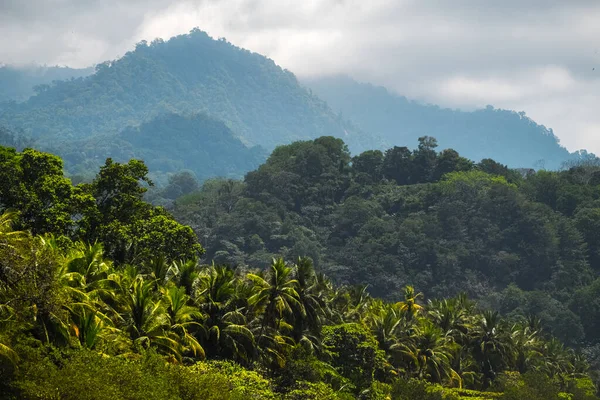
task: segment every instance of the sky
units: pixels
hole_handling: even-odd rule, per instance
[[[551,128],[570,151],[585,148],[600,155],[600,0],[231,0],[0,0],[0,63],[23,65],[32,63],[84,67],[121,56],[141,40],[166,39],[198,27],[216,38],[222,37],[239,46],[266,55],[301,78],[335,74],[346,74],[360,81],[385,86],[391,91],[428,103],[468,110],[488,105],[525,112],[537,122]]]

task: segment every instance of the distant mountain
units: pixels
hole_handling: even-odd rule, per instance
[[[391,93],[384,88],[357,82],[347,77],[336,76],[309,80],[303,82],[314,93],[323,99],[337,112],[364,131],[380,136],[384,141],[386,146],[402,146],[408,143],[415,143],[416,138],[427,135],[437,138],[441,148],[453,148],[468,158],[476,160],[490,158],[513,167],[558,169],[564,161],[593,156],[585,152],[571,153],[560,145],[552,130],[538,124],[521,113],[497,109],[490,106],[484,109],[470,112],[441,108],[433,105],[425,105]]]
[[[268,152],[257,146],[250,148],[246,147],[223,122],[204,114],[182,115],[170,113],[158,116],[135,127],[128,127],[117,135],[100,135],[64,143],[55,148],[49,146],[49,150],[54,150],[63,157],[67,168],[73,175],[80,175],[84,179],[102,165],[106,157],[111,157],[117,161],[124,162],[132,158],[145,160],[154,178],[165,181],[167,175],[184,170],[192,171],[200,181],[213,177],[242,178],[245,173],[258,167],[266,158]]]
[[[93,68],[77,69],[57,66],[27,66],[23,67],[9,66],[2,66],[0,69],[0,103],[10,101],[20,102],[25,101],[30,97],[36,93],[36,87],[40,85],[48,85],[55,81],[83,77],[91,74],[95,71]],[[38,90],[45,90],[41,86]]]
[[[352,147],[368,148],[372,143],[359,144],[367,138],[335,115],[326,103],[302,87],[292,73],[281,68],[268,58],[237,47],[224,40],[215,40],[197,28],[188,34],[175,37],[167,41],[155,40],[150,44],[142,42],[120,59],[99,64],[94,74],[88,77],[59,82],[39,89],[37,94],[24,103],[6,106],[0,112],[0,124],[23,129],[25,133],[46,143],[62,139],[72,139],[104,134],[116,134],[127,126],[139,124],[165,112],[188,113],[202,112],[222,120],[245,144],[262,146],[269,150],[280,144],[327,135],[342,137]]]

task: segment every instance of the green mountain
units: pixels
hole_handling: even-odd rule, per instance
[[[56,66],[28,66],[24,67],[6,66],[0,67],[0,103],[11,101],[23,102],[40,90],[45,90],[45,85],[50,85],[52,82],[72,79],[87,76],[94,72],[93,68],[78,69]]]
[[[239,48],[224,40],[214,40],[205,33],[196,29],[185,35],[174,37],[168,41],[156,40],[150,44],[142,42],[120,59],[99,64],[94,74],[88,77],[54,83],[38,89],[37,94],[24,103],[5,105],[0,113],[0,124],[22,129],[41,143],[46,143],[107,134],[116,134],[128,126],[137,125],[165,112],[188,113],[202,112],[221,120],[247,145],[260,145],[270,150],[277,145],[300,139],[314,138],[325,134],[343,137],[354,147],[365,139],[353,128],[339,119],[324,102],[303,88],[292,73],[281,68],[264,56]]]
[[[561,145],[552,130],[536,123],[521,112],[497,109],[490,107],[470,112],[441,108],[434,105],[426,105],[392,93],[385,88],[357,82],[345,76],[334,76],[308,80],[304,82],[315,94],[326,101],[331,107],[364,131],[380,136],[388,146],[399,145],[415,142],[416,138],[427,135],[435,136],[442,148],[454,148],[469,159],[478,160],[490,157],[512,167],[559,169],[564,161],[585,158],[590,156],[584,151],[571,154]]]
[[[99,135],[89,138],[65,141],[55,148],[51,145],[47,147],[63,157],[67,170],[73,175],[80,175],[84,180],[89,180],[91,171],[96,171],[108,156],[119,162],[124,162],[130,159],[143,159],[150,169],[152,178],[160,184],[164,184],[167,176],[185,170],[192,172],[199,181],[214,177],[241,178],[246,172],[255,168],[266,159],[267,154],[265,150],[257,146],[248,149],[223,122],[203,114],[182,115],[170,113],[158,116],[135,127],[128,127],[116,135]]]

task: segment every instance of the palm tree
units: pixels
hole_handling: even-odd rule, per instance
[[[261,357],[268,362],[281,366],[285,363],[284,353],[293,345],[293,339],[286,335],[293,330],[293,326],[283,319],[287,316],[293,317],[294,313],[303,317],[307,316],[303,304],[299,301],[298,286],[298,281],[293,278],[293,268],[287,265],[283,259],[273,259],[270,270],[265,279],[257,274],[247,274],[248,278],[254,285],[255,293],[248,299],[248,303],[260,317],[255,335],[261,352]]]
[[[200,273],[197,264],[196,260],[188,260],[186,261],[174,261],[169,269],[171,276],[169,279],[175,282],[177,286],[185,288],[186,292],[189,296],[193,296],[194,285]]]
[[[141,275],[135,278],[127,294],[124,298],[122,318],[124,326],[124,331],[127,332],[135,347],[140,347],[145,348],[152,347],[156,347],[162,352],[173,355],[177,358],[181,358],[181,347],[178,341],[178,337],[169,331],[170,321],[161,302],[154,300],[152,290],[155,285],[155,281],[145,281]]]
[[[423,297],[423,293],[415,293],[414,287],[410,286],[406,286],[404,290],[404,300],[398,303],[397,304],[401,312],[405,317],[409,321],[416,317],[418,313],[422,311],[422,306],[417,303],[418,299]]]
[[[353,286],[349,287],[343,287],[333,292],[333,295],[329,298],[331,305],[333,322],[337,323],[352,322],[362,322],[371,300],[371,298],[367,290],[369,286]]]
[[[269,273],[266,279],[256,274],[251,273],[246,276],[253,282],[256,293],[248,299],[249,304],[257,310],[262,310],[262,326],[274,328],[278,329],[283,319],[284,315],[291,315],[295,309],[303,315],[307,314],[302,304],[299,300],[298,287],[298,281],[293,278],[293,269],[287,265],[283,259],[273,259]]]
[[[543,361],[541,369],[551,378],[558,376],[562,379],[566,375],[572,373],[574,369],[571,361],[573,357],[560,341],[553,337],[551,340],[545,343],[543,351]]]
[[[20,213],[12,210],[8,210],[3,213],[0,217],[0,251],[3,247],[5,249],[10,248],[14,249],[20,242],[26,239],[29,235],[26,231],[17,231],[13,230],[13,227],[16,222]]]
[[[539,364],[542,356],[540,339],[538,331],[532,329],[532,326],[537,326],[537,324],[532,324],[528,323],[527,325],[514,324],[511,330],[512,345],[515,358],[515,367],[522,375]]]
[[[18,356],[16,352],[8,345],[4,343],[4,339],[2,335],[5,331],[14,318],[14,314],[12,308],[5,304],[0,304],[0,357],[5,358],[12,362],[14,364],[16,364],[18,360]]]
[[[200,273],[197,280],[195,291],[196,295],[195,302],[201,311],[206,315],[204,323],[207,333],[207,344],[204,348],[210,356],[222,355],[240,362],[246,364],[255,357],[256,351],[254,334],[248,327],[247,317],[242,313],[243,308],[238,307],[236,303],[247,303],[247,300],[239,298],[245,291],[232,269],[222,266],[217,266],[213,264]]]
[[[498,312],[486,311],[480,318],[479,323],[474,329],[472,334],[474,355],[479,365],[480,370],[484,377],[484,387],[490,384],[495,378],[498,372],[502,371],[505,367],[513,364],[514,356],[512,345],[512,339],[501,322]]]
[[[163,296],[163,300],[166,306],[166,312],[169,322],[168,329],[175,333],[178,337],[183,351],[191,351],[195,357],[205,358],[205,351],[194,334],[207,334],[204,326],[199,322],[203,316],[201,312],[196,308],[189,305],[190,297],[185,293],[186,289],[173,286],[166,289]]]
[[[121,332],[114,327],[111,320],[103,314],[88,305],[76,304],[69,308],[71,316],[71,330],[79,342],[82,347],[89,349],[95,349],[99,344],[102,339],[106,339],[110,334],[114,335],[114,340]]]
[[[5,257],[9,259],[15,256],[19,257],[18,252],[18,248],[29,235],[25,232],[19,231],[14,231],[13,227],[18,217],[18,213],[13,211],[5,211],[0,217],[0,257],[0,261]],[[9,303],[8,297],[3,295],[9,290],[4,268],[0,268],[0,356],[7,359],[16,364],[18,357],[16,352],[8,345],[3,342],[2,333],[7,329],[9,324],[14,320],[14,312]],[[0,266],[6,263],[0,262]]]
[[[473,328],[471,317],[468,310],[464,305],[464,299],[458,298],[453,299],[435,300],[429,300],[427,307],[427,314],[431,321],[443,331],[445,335],[449,336],[454,341],[462,345],[468,344],[468,334]]]
[[[452,368],[452,358],[457,345],[453,343],[451,339],[444,335],[441,329],[436,326],[431,321],[424,319],[420,319],[416,328],[410,335],[399,339],[395,344],[390,347],[390,352],[395,355],[396,364],[405,365],[407,374],[418,379],[426,379],[438,383],[447,383],[458,382],[458,386],[462,386],[462,379]]]
[[[294,315],[293,338],[298,343],[302,343],[313,350],[318,347],[320,331],[325,318],[329,312],[323,291],[323,287],[317,279],[312,262],[309,258],[300,257],[295,266],[295,272],[297,283],[298,300],[303,307],[294,309]],[[305,311],[303,314],[302,309]]]
[[[83,242],[77,242],[74,246],[66,255],[60,264],[59,269],[59,279],[63,285],[67,288],[71,296],[81,301],[85,301],[98,300],[102,297],[109,296],[108,289],[110,285],[107,280],[109,273],[113,267],[112,263],[104,258],[104,252],[102,244],[98,243],[91,245],[84,244]]]
[[[380,300],[373,300],[370,305],[365,322],[375,336],[379,344],[380,348],[388,353],[397,341],[402,327],[403,327],[403,319],[398,309],[395,305],[387,304]]]

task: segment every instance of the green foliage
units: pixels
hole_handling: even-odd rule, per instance
[[[0,209],[14,209],[20,212],[16,228],[29,230],[34,234],[50,233],[57,236],[58,243],[68,239],[77,240],[81,239],[91,243],[99,241],[103,243],[109,256],[117,262],[124,263],[136,259],[143,261],[151,256],[163,256],[170,260],[190,259],[202,254],[203,250],[191,228],[177,223],[163,208],[151,206],[142,199],[146,191],[145,184],[152,184],[147,176],[148,170],[143,162],[134,159],[123,165],[108,159],[92,183],[73,186],[69,179],[64,177],[62,160],[56,156],[30,149],[20,152],[0,146]]]
[[[307,382],[298,382],[297,387],[289,392],[284,397],[285,400],[334,400],[343,399],[329,386],[322,382],[315,383]]]
[[[417,287],[429,297],[445,297],[464,292],[513,317],[532,314],[540,318],[546,330],[572,345],[596,341],[592,311],[588,317],[583,309],[589,301],[572,302],[575,292],[589,285],[597,274],[595,208],[600,195],[596,186],[589,183],[595,166],[557,172],[542,171],[525,176],[490,159],[474,164],[451,150],[436,152],[436,140],[422,136],[416,150],[397,146],[384,152],[369,151],[351,158],[339,139],[325,138],[278,147],[261,167],[247,175],[243,182],[211,180],[197,192],[177,199],[172,211],[180,221],[190,224],[207,245],[207,258],[243,267],[268,266],[270,259],[280,255],[290,260],[302,255],[310,256],[318,269],[340,284],[368,284],[371,295],[393,300],[406,284]],[[520,303],[512,299],[513,294],[523,299]],[[512,284],[521,292],[511,293]]]
[[[67,234],[73,227],[72,215],[76,213],[77,206],[81,203],[88,203],[91,199],[80,193],[80,191],[72,187],[71,182],[63,176],[63,164],[60,157],[30,149],[26,149],[20,154],[10,148],[0,147],[0,208],[4,209],[8,208],[20,210],[20,226],[31,230],[35,233],[52,232],[58,235]]]
[[[108,357],[85,351],[80,351],[60,359],[60,367],[48,357],[23,363],[14,380],[14,398],[27,399],[124,399],[215,400],[229,399],[238,400],[251,398],[262,399],[274,399],[278,397],[270,390],[268,381],[255,373],[227,363],[200,363],[190,367],[167,364],[162,358],[151,354],[138,358]]]
[[[460,397],[456,394],[444,389],[440,386],[428,384],[427,382],[416,380],[411,380],[407,381],[399,380],[394,385],[392,391],[392,398],[400,400],[460,400]]]
[[[360,391],[369,388],[375,379],[377,374],[381,374],[385,367],[385,357],[383,352],[379,350],[377,342],[371,333],[359,324],[343,324],[334,326],[326,326],[323,330],[323,347],[326,353],[331,359],[331,364],[345,377],[349,379],[349,384],[353,386],[355,391]]]
[[[595,399],[594,371],[581,353],[565,346],[550,333],[569,335],[572,346],[593,332],[593,319],[578,319],[587,302],[594,302],[594,285],[585,287],[585,276],[594,276],[586,259],[583,239],[569,217],[553,212],[549,206],[534,202],[520,192],[527,180],[509,184],[509,175],[498,177],[476,170],[448,172],[439,182],[401,187],[381,176],[379,183],[371,177],[368,190],[361,191],[344,143],[330,136],[280,149],[248,182],[208,181],[200,192],[187,195],[182,202],[192,215],[217,215],[240,230],[229,241],[218,239],[223,248],[213,256],[241,261],[237,267],[198,263],[199,245],[191,228],[175,222],[165,210],[144,202],[148,168],[139,160],[118,164],[109,159],[92,182],[55,193],[57,203],[74,204],[66,218],[69,230],[51,224],[38,232],[19,230],[30,222],[18,213],[32,209],[26,203],[0,217],[0,389],[11,398],[34,398],[297,399],[301,398],[360,399],[443,399],[544,398]],[[417,256],[412,267],[430,268],[444,284],[458,281],[451,259],[474,262],[480,272],[509,285],[500,292],[489,293],[484,300],[505,314],[483,308],[463,294],[439,300],[430,297],[436,287],[420,292],[410,285],[387,294],[388,300],[371,297],[366,286],[335,285],[306,257],[294,257],[295,263],[275,255],[266,266],[261,258],[281,247],[285,257],[311,249],[326,266],[332,255],[319,253],[324,249],[344,250],[350,263],[367,259],[373,255],[355,239],[367,239],[380,256],[363,267],[365,282],[380,270],[367,268],[386,263],[384,255],[401,244],[409,255],[407,231],[414,234],[412,245],[432,245],[439,234],[466,247],[454,256],[438,246],[429,266]],[[8,168],[21,168],[16,187],[25,193],[49,175],[59,177],[60,159],[33,151],[18,152],[2,148]],[[433,179],[440,157],[431,138],[421,138],[419,149],[410,157],[421,179]],[[295,201],[264,183],[283,170],[298,175]],[[493,268],[485,254],[496,245],[515,253],[503,256],[504,269]],[[207,231],[206,240],[215,240],[230,228],[216,225]],[[56,205],[52,202],[34,210],[33,218]],[[486,226],[489,243],[476,242]],[[241,250],[259,253],[246,258]],[[342,270],[329,269],[340,279]],[[374,278],[390,281],[391,274]],[[60,188],[65,179],[52,180]],[[411,258],[403,258],[406,272]],[[523,316],[528,310],[540,317]],[[584,353],[593,356],[593,347]]]

